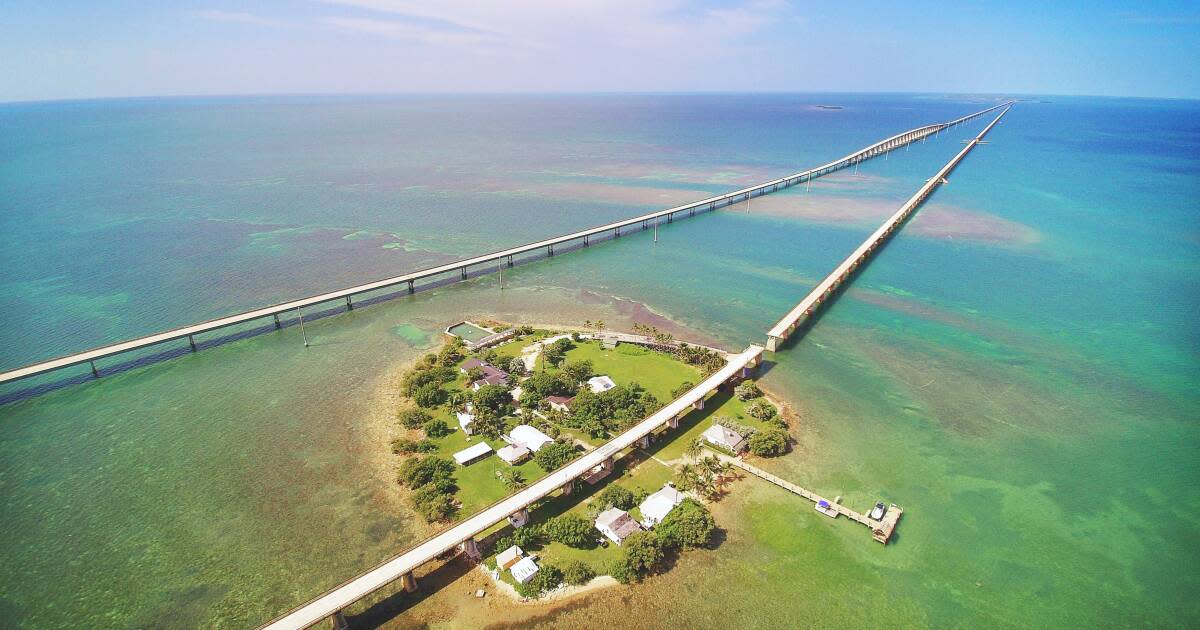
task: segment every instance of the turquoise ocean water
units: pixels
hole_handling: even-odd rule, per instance
[[[773,465],[783,475],[861,505],[884,497],[907,508],[896,543],[883,549],[855,527],[819,519],[807,507],[747,482],[731,497],[728,541],[703,568],[633,589],[633,596],[676,588],[656,605],[683,625],[786,626],[877,622],[897,626],[1193,626],[1200,621],[1196,565],[1200,340],[1195,323],[1200,273],[1200,103],[1186,101],[1044,97],[1020,102],[801,342],[775,355],[763,380],[801,414],[796,452]],[[0,105],[0,369],[665,207],[822,163],[896,132],[991,106],[997,99],[955,96],[802,94],[161,99]],[[307,323],[313,346],[304,350],[294,326],[172,358],[88,379],[86,367],[66,373],[81,382],[28,397],[13,387],[0,391],[1,616],[15,627],[241,627],[260,622],[389,555],[422,532],[391,488],[375,418],[381,374],[424,350],[443,326],[472,316],[569,323],[602,317],[618,326],[662,316],[730,349],[761,341],[765,330],[987,122],[982,120],[849,173],[664,228],[656,245],[646,233],[513,269],[500,292],[492,275]]]

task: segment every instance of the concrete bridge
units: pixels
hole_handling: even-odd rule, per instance
[[[862,265],[868,262],[879,246],[888,239],[937,187],[947,182],[946,177],[973,148],[982,142],[986,135],[1010,109],[1011,105],[1006,104],[1003,110],[973,139],[929,180],[906,202],[828,275],[767,333],[766,348],[774,353],[796,331],[799,325],[829,301],[840,286],[851,278],[852,274]]]
[[[280,318],[293,312],[302,317],[303,308],[344,300],[346,309],[353,309],[353,298],[365,293],[399,287],[415,292],[418,282],[450,278],[467,279],[469,271],[486,271],[514,265],[514,257],[529,254],[554,255],[556,247],[573,244],[590,245],[592,241],[620,237],[623,230],[645,230],[664,221],[668,223],[681,216],[694,216],[697,211],[709,211],[800,184],[806,184],[816,178],[886,153],[935,134],[944,129],[961,124],[1006,105],[1002,104],[947,122],[924,126],[888,138],[821,166],[756,185],[691,203],[527,244],[428,268],[418,271],[215,319],[32,364],[0,373],[0,384],[87,363],[95,377],[100,375],[95,361],[164,343],[186,340],[193,351],[197,349],[196,336],[261,319],[272,318],[276,329],[282,326]]]
[[[727,381],[748,377],[760,361],[764,348],[752,345],[741,353],[728,356],[726,365],[699,384],[657,412],[603,445],[583,455],[525,488],[408,549],[396,556],[268,623],[263,627],[272,630],[301,629],[330,618],[335,627],[344,627],[342,610],[383,587],[398,580],[410,591],[417,587],[412,571],[443,553],[461,546],[465,553],[480,558],[475,536],[507,518],[515,524],[524,524],[530,505],[556,491],[569,492],[573,482],[598,466],[611,466],[613,458],[623,450],[643,441],[653,432],[663,427],[675,428],[682,417],[696,408],[703,408],[705,398]]]

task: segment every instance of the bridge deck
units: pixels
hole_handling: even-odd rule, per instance
[[[753,345],[742,352],[729,356],[726,365],[680,397],[630,429],[518,492],[412,547],[406,551],[269,623],[264,627],[273,630],[306,628],[336,613],[476,535],[585,474],[593,468],[631,446],[641,438],[667,424],[669,420],[689,411],[692,405],[747,368],[757,363],[764,349]]]
[[[828,275],[768,332],[767,350],[775,351],[780,343],[790,336],[802,319],[813,314],[836,288],[849,278],[850,274],[870,258],[881,242],[888,238],[931,193],[938,186],[945,182],[945,178],[1000,120],[1011,107],[1006,104],[1005,109],[930,179],[906,202]]]
[[[363,293],[407,284],[411,290],[414,282],[457,271],[464,272],[473,266],[501,264],[512,257],[563,244],[609,233],[619,234],[620,229],[633,226],[644,227],[652,222],[684,212],[711,210],[802,183],[924,138],[950,126],[962,123],[1003,106],[998,105],[949,122],[925,126],[898,134],[843,157],[818,167],[738,190],[687,204],[519,246],[432,267],[422,270],[194,324],[29,365],[0,373],[1,384],[163,343],[181,339],[263,318],[282,315],[292,311],[319,304],[350,298]]]

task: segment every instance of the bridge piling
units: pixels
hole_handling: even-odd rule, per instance
[[[344,615],[343,611],[339,610],[330,617],[331,627],[334,630],[349,630],[349,624]]]
[[[400,579],[403,589],[407,592],[413,592],[417,590],[417,583],[413,574],[410,572],[402,575]]]
[[[352,299],[351,296],[346,296],[345,301],[346,301],[347,311],[349,311],[353,309]]]
[[[411,294],[415,293],[415,288],[414,281],[410,279],[407,283],[407,291],[410,295]]]
[[[273,313],[274,326],[277,330],[281,328],[281,324],[278,313],[274,314]]]
[[[197,346],[193,336],[188,334],[188,339],[191,351],[196,353],[197,349]]]
[[[95,361],[89,361],[92,373],[95,378],[99,378],[100,375],[98,371],[94,362]]]

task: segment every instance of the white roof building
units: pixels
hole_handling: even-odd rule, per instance
[[[593,393],[601,393],[617,386],[615,383],[609,376],[604,375],[593,377],[587,380],[586,384]]]
[[[530,581],[534,576],[538,572],[539,568],[531,557],[525,557],[513,564],[510,570],[513,577],[518,583],[524,584]]]
[[[498,568],[502,570],[508,569],[518,562],[523,557],[523,552],[520,547],[514,545],[499,553],[496,558]]]
[[[507,445],[498,449],[497,454],[502,460],[511,465],[519,463],[530,456],[530,450],[520,445]]]
[[[726,427],[714,424],[703,432],[702,436],[705,440],[714,445],[728,450],[734,453],[739,453],[746,449],[746,439],[738,433]]]
[[[650,495],[638,506],[643,518],[642,523],[643,527],[653,527],[662,521],[673,508],[683,502],[685,495],[669,485],[665,485],[662,489]]]
[[[507,441],[511,444],[524,446],[531,451],[536,452],[547,443],[553,442],[553,439],[532,426],[523,424],[515,427],[510,431]]]
[[[460,465],[465,465],[482,458],[486,456],[492,452],[492,447],[485,442],[479,442],[453,455],[454,460]]]
[[[619,545],[630,535],[642,529],[629,513],[617,508],[611,508],[599,514],[594,523],[595,527],[610,540]]]
[[[474,422],[475,418],[474,414],[463,412],[455,412],[460,426],[466,435],[472,435],[471,424]]]

